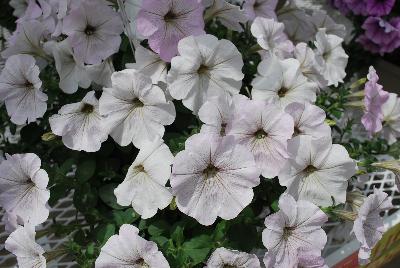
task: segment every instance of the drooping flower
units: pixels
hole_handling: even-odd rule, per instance
[[[5,242],[5,249],[12,253],[17,257],[18,267],[23,268],[33,268],[31,267],[40,268],[46,268],[46,260],[43,255],[45,252],[41,246],[35,242],[35,237],[36,233],[33,225],[29,224],[24,224],[26,225],[18,227],[13,233],[12,232]]]
[[[396,0],[367,0],[366,3],[366,10],[368,14],[368,15],[377,16],[381,16],[388,15],[394,7]]]
[[[193,35],[194,36],[204,34],[203,6],[202,6],[199,0],[166,0],[164,1],[152,0],[144,1],[136,19],[137,27],[138,32],[149,40],[149,44],[153,51],[159,54],[162,59],[169,62],[178,52],[177,47],[178,43],[182,38]]]
[[[79,6],[75,8],[64,18],[62,32],[68,36],[67,39],[73,49],[74,54],[83,61],[88,64],[98,64],[102,61],[118,51],[121,41],[120,35],[123,31],[123,25],[119,14],[104,2],[92,0],[81,1]]]
[[[73,150],[82,150],[88,152],[95,152],[99,150],[102,142],[106,141],[108,135],[104,117],[99,114],[99,102],[95,96],[94,91],[90,91],[86,95],[80,102],[69,104],[62,106],[58,113],[50,117],[49,121],[52,132],[58,136],[62,136],[62,140],[65,146]]]
[[[298,43],[294,50],[294,56],[300,63],[300,69],[302,73],[309,81],[317,84],[320,89],[324,89],[327,86],[328,82],[324,77],[323,74],[324,71],[323,66],[320,65],[317,60],[314,51],[309,47],[308,47],[306,43]]]
[[[316,40],[314,43],[316,47],[316,51],[315,52],[320,65],[323,66],[323,74],[325,79],[328,80],[328,86],[333,85],[338,86],[339,82],[342,83],[343,79],[346,75],[345,69],[347,65],[348,60],[348,56],[345,52],[342,46],[343,39],[335,35],[327,34],[325,28],[319,29],[316,35]]]
[[[99,256],[96,260],[95,265],[96,268],[125,267],[138,267],[161,268],[168,268],[170,267],[167,261],[163,255],[158,249],[157,244],[151,241],[147,241],[139,235],[139,231],[134,225],[124,224],[120,227],[119,234],[111,236],[102,248]]]
[[[242,146],[235,143],[231,135],[223,138],[216,135],[204,134],[196,134],[185,141],[185,150],[180,152],[176,155],[172,169],[171,183],[173,194],[176,198],[176,204],[180,211],[194,218],[200,223],[204,225],[209,225],[213,224],[218,216],[224,219],[229,220],[235,218],[251,201],[254,194],[252,188],[258,185],[260,181],[259,176],[259,171],[251,153]]]
[[[157,84],[159,81],[166,83],[167,79],[167,63],[162,60],[159,55],[147,49],[140,45],[137,45],[135,52],[135,57],[136,63],[126,64],[126,68],[135,69],[141,72],[145,75],[151,77],[153,84]]]
[[[227,135],[233,135],[238,143],[244,145],[253,154],[258,167],[260,168],[262,175],[266,178],[272,178],[278,175],[286,159],[289,157],[287,153],[287,142],[292,136],[294,129],[293,120],[291,116],[283,111],[277,106],[273,104],[268,104],[263,101],[249,100],[247,99],[235,104],[235,110],[234,121],[232,125],[228,130]]]
[[[327,241],[327,237],[324,231],[321,227],[328,219],[325,213],[320,210],[317,206],[307,201],[301,200],[297,201],[291,196],[287,194],[282,194],[279,200],[279,211],[265,218],[265,228],[262,233],[262,240],[264,245],[268,250],[265,256],[264,261],[266,267],[274,267],[278,268],[296,267],[304,253],[313,252],[319,256]]]
[[[288,143],[288,150],[291,157],[286,163],[278,176],[280,185],[288,187],[286,192],[291,195],[296,199],[309,201],[319,206],[331,206],[333,198],[336,204],[344,203],[346,200],[346,191],[350,177],[356,173],[356,164],[354,160],[350,158],[348,153],[342,145],[332,144],[330,136],[318,139],[314,139],[310,136],[302,135],[291,139]]]
[[[110,134],[115,141],[122,146],[126,146],[132,142],[135,146],[141,148],[146,141],[152,141],[157,137],[162,137],[164,133],[164,126],[172,124],[175,118],[175,109],[173,103],[166,100],[165,95],[162,89],[152,83],[150,78],[133,69],[126,69],[122,71],[113,73],[111,78],[112,82],[112,88],[105,88],[100,100],[100,114],[107,117],[105,122],[109,128]]]
[[[331,136],[331,130],[329,126],[325,123],[326,115],[324,111],[317,106],[307,103],[292,103],[285,107],[285,112],[291,115],[294,121],[294,136],[303,135],[308,135],[314,137],[314,138],[329,137]]]
[[[250,268],[261,268],[260,263],[256,255],[229,249],[223,248],[225,247],[220,247],[215,250],[207,261],[207,265],[203,268],[231,267]]]
[[[229,29],[240,32],[242,32],[243,28],[240,23],[245,24],[248,19],[243,10],[239,6],[229,3],[225,0],[211,0],[212,3],[205,13],[205,18],[218,18],[222,25],[223,25]]]
[[[33,122],[37,119],[43,117],[47,109],[47,105],[46,102],[48,98],[41,90],[42,83],[39,77],[40,70],[32,56],[28,55],[13,55],[7,59],[5,66],[2,71],[0,77],[0,100],[5,102],[8,114],[11,118],[11,122],[15,124],[20,125]]]
[[[363,204],[360,208],[357,219],[354,222],[353,231],[355,235],[357,240],[361,243],[361,247],[358,255],[360,264],[368,264],[370,255],[372,249],[378,242],[381,238],[385,230],[383,220],[380,215],[381,212],[389,209],[393,208],[392,200],[387,194],[376,188],[374,188],[374,193],[369,195],[365,200]]]
[[[365,128],[368,132],[370,136],[382,130],[383,113],[382,108],[383,104],[387,101],[389,97],[389,93],[383,90],[383,86],[377,83],[379,78],[374,68],[370,65],[368,76],[367,74],[368,82],[366,82],[364,91],[365,95],[364,101],[365,109],[364,114],[361,119],[361,121]]]
[[[257,38],[257,43],[264,49],[271,54],[283,59],[288,57],[293,51],[294,47],[291,41],[289,40],[284,32],[284,24],[277,22],[273,19],[268,19],[260,17],[256,17],[254,21],[251,26],[251,32],[253,36]]]
[[[396,142],[400,135],[400,100],[397,94],[393,93],[389,93],[389,97],[387,101],[382,105],[383,121],[383,128],[382,135],[387,141],[390,145]]]
[[[308,102],[313,103],[316,99],[316,93],[318,86],[316,83],[310,82],[307,79],[302,73],[300,67],[300,62],[297,60],[292,58],[283,60],[280,60],[275,57],[271,57],[260,62],[258,66],[258,74],[252,83],[253,86],[252,95],[254,99],[265,100],[277,104],[283,108],[287,106],[289,103],[296,102]]]
[[[243,5],[243,8],[247,16],[251,21],[258,17],[271,18],[276,19],[276,16],[275,11],[278,1],[279,0],[246,0]]]
[[[400,193],[400,160],[388,160],[390,161],[386,161],[374,163],[373,162],[372,166],[389,170],[393,172],[395,176],[395,181],[397,188],[397,189]]]
[[[181,40],[178,45],[178,50],[180,55],[172,59],[171,66],[167,79],[170,93],[173,98],[178,100],[182,99],[183,104],[196,114],[204,102],[211,96],[217,96],[221,94],[238,94],[242,84],[242,80],[244,76],[241,70],[243,66],[242,56],[233,43],[226,39],[218,40],[215,36],[209,35],[201,35],[187,37]]]
[[[62,91],[68,94],[75,93],[78,89],[78,87],[84,88],[88,88],[91,84],[91,80],[85,67],[83,62],[77,57],[73,53],[68,41],[66,40],[55,44],[52,50],[55,62],[56,69],[60,77],[59,86]]]
[[[165,145],[161,139],[160,141],[147,142],[141,149],[137,157],[130,167],[124,181],[117,187],[114,191],[118,204],[125,206],[131,205],[134,209],[144,219],[152,217],[157,213],[157,209],[162,209],[169,205],[172,199],[172,195],[165,185],[171,174],[171,166],[174,158],[167,145]]]
[[[8,212],[14,214],[16,218],[21,220],[24,224],[28,223],[35,225],[42,223],[48,218],[49,210],[46,206],[48,200],[50,196],[50,192],[46,189],[48,182],[48,176],[45,170],[40,169],[41,161],[37,155],[30,153],[26,154],[20,154],[10,155],[6,154],[6,160],[0,164],[0,205]]]

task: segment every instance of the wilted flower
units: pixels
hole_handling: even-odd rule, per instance
[[[42,223],[48,218],[49,210],[46,205],[51,193],[46,189],[49,179],[45,170],[41,169],[41,159],[35,154],[29,153],[27,154],[18,154],[10,155],[6,154],[6,160],[0,163],[0,205],[8,212],[15,215],[16,218],[21,220],[24,224],[28,223],[35,225]]]
[[[168,74],[168,85],[171,96],[175,99],[182,100],[183,104],[196,114],[204,102],[211,96],[217,96],[221,94],[238,94],[241,86],[244,75],[241,70],[243,66],[242,56],[233,43],[226,39],[218,40],[214,35],[202,35],[198,36],[190,36],[183,39],[179,42],[178,49],[180,55],[172,59],[171,64],[171,68]]]
[[[382,134],[385,139],[390,145],[396,142],[400,135],[400,100],[397,94],[393,93],[389,93],[389,97],[387,101],[382,105],[383,120],[382,125],[383,123],[383,129]]]
[[[165,61],[170,61],[178,52],[177,47],[178,43],[182,38],[193,35],[194,36],[204,34],[203,8],[199,0],[167,0],[163,1],[153,0],[148,0],[143,2],[136,19],[137,27],[138,32],[143,36],[148,38],[150,47]]]
[[[326,115],[324,111],[317,106],[307,103],[292,103],[285,107],[285,112],[291,115],[294,121],[294,136],[301,135],[309,135],[315,138],[327,137],[331,137],[331,130],[329,126],[325,123]]]
[[[136,147],[142,147],[146,141],[152,141],[157,137],[162,137],[164,133],[164,126],[172,124],[175,118],[175,109],[173,103],[166,100],[165,95],[162,89],[152,83],[150,78],[133,69],[126,69],[122,71],[113,73],[111,78],[112,82],[112,88],[105,88],[100,100],[100,114],[107,117],[105,121],[109,129],[110,135],[116,142],[122,146],[126,146],[132,142]]]
[[[366,197],[363,194],[360,190],[356,189],[353,190],[346,193],[346,201],[345,206],[350,208],[350,210],[357,213],[364,202]]]
[[[242,32],[243,28],[240,23],[245,24],[248,19],[243,10],[239,6],[228,3],[226,0],[211,0],[212,4],[207,10],[205,14],[205,18],[218,18],[222,25],[223,25],[229,29],[236,31]]]
[[[2,71],[0,77],[0,101],[4,101],[7,109],[7,113],[10,115],[12,123],[19,125],[34,122],[45,114],[47,107],[46,101],[49,97],[41,91],[42,82],[39,77],[40,70],[32,56],[28,55],[14,55],[7,59],[5,66]]]
[[[172,176],[170,181],[173,193],[176,197],[176,204],[180,211],[194,218],[200,223],[204,225],[209,225],[213,224],[218,216],[224,219],[229,220],[235,218],[251,201],[254,194],[252,188],[258,185],[260,181],[259,176],[260,174],[253,157],[251,153],[242,146],[235,143],[231,135],[223,138],[216,135],[204,134],[196,134],[185,141],[185,150],[180,152],[176,155],[172,169]]]
[[[23,268],[46,268],[46,260],[43,255],[45,252],[41,246],[35,242],[35,231],[34,226],[29,224],[25,224],[25,226],[20,226],[12,233],[10,235],[5,242],[5,249],[9,251],[17,257],[18,267]]]
[[[125,267],[137,267],[160,268],[168,268],[170,267],[167,261],[163,255],[158,249],[157,244],[151,241],[147,241],[139,235],[139,231],[134,225],[124,224],[120,227],[119,234],[111,236],[102,248],[100,254],[96,260],[95,265],[96,268]]]
[[[392,171],[395,175],[395,182],[398,190],[400,193],[400,160],[388,160],[390,161],[377,162],[372,164],[372,166],[385,169]]]
[[[293,102],[315,102],[316,98],[316,93],[318,86],[316,83],[310,82],[307,79],[302,73],[300,68],[300,64],[298,60],[292,58],[283,60],[280,60],[275,57],[271,57],[262,61],[261,61],[257,68],[258,70],[258,74],[252,83],[253,86],[252,95],[254,99],[263,100],[277,104],[283,108]]]
[[[99,102],[95,96],[95,92],[90,90],[80,102],[65,105],[57,112],[59,113],[54,115],[49,118],[50,127],[53,133],[59,136],[62,136],[62,140],[65,146],[73,150],[82,150],[88,152],[95,152],[99,150],[102,142],[106,141],[108,135],[105,123],[105,119],[99,114]]]
[[[207,265],[203,268],[217,268],[230,267],[251,268],[261,268],[260,263],[256,255],[229,249],[223,248],[225,247],[220,247],[215,250],[207,261]]]
[[[264,245],[268,250],[265,256],[264,261],[266,267],[278,267],[283,268],[292,267],[296,267],[303,255],[313,251],[316,255],[315,258],[320,257],[321,251],[324,247],[327,241],[327,237],[324,231],[321,227],[329,218],[315,205],[307,201],[301,200],[297,201],[291,196],[287,194],[282,194],[279,200],[279,206],[280,210],[278,212],[266,217],[265,222],[266,229],[262,231],[262,240]]]
[[[365,200],[359,211],[358,216],[354,223],[353,231],[357,239],[361,244],[361,247],[358,255],[360,264],[368,264],[370,255],[372,249],[381,238],[384,231],[384,225],[383,220],[380,215],[381,212],[393,208],[391,197],[390,199],[387,194],[376,188],[374,188],[374,193],[369,195]]]
[[[81,1],[79,6],[73,9],[64,19],[62,32],[68,36],[67,39],[73,49],[74,54],[83,61],[88,64],[98,64],[102,61],[118,51],[121,41],[120,35],[123,31],[123,25],[119,14],[104,2],[92,0]]]
[[[339,82],[343,82],[343,78],[346,76],[345,69],[347,65],[348,60],[348,56],[345,52],[342,46],[343,39],[335,35],[327,34],[325,29],[319,29],[316,35],[316,40],[314,43],[316,47],[316,53],[318,62],[323,68],[323,73],[324,77],[328,82],[328,86],[332,85],[337,86]]]
[[[152,217],[157,213],[157,209],[162,209],[169,205],[172,199],[172,195],[165,185],[171,174],[171,167],[173,160],[173,156],[168,147],[162,140],[157,141],[148,142],[141,148],[137,157],[130,167],[124,180],[114,191],[118,204],[125,206],[132,205],[135,211],[141,215],[144,219]]]
[[[273,19],[268,19],[260,17],[256,17],[254,21],[251,26],[251,32],[253,36],[257,38],[257,43],[271,55],[274,55],[282,59],[286,58],[292,54],[294,47],[291,41],[289,40],[284,32],[284,24],[277,22]]]
[[[253,20],[257,17],[271,18],[276,19],[276,16],[275,11],[278,1],[279,0],[246,0],[244,3],[243,8],[249,20]]]
[[[297,199],[310,201],[319,206],[331,206],[333,198],[336,204],[343,203],[346,201],[346,191],[348,184],[348,179],[356,173],[356,164],[354,160],[350,158],[348,153],[342,145],[332,144],[331,137],[326,137],[318,139],[314,139],[310,136],[303,135],[291,139],[288,144],[288,150],[291,157],[286,163],[278,177],[281,185],[287,187],[286,192]]]
[[[261,101],[244,99],[240,104],[235,102],[235,114],[234,121],[228,131],[227,135],[233,135],[236,141],[246,147],[253,154],[258,167],[259,167],[263,176],[267,178],[272,178],[278,175],[286,160],[289,157],[287,151],[287,142],[292,136],[294,130],[293,121],[290,115],[282,111],[278,106]]]

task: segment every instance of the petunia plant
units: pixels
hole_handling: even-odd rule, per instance
[[[11,0],[15,21],[0,20],[2,39],[0,86],[0,203],[5,230],[9,235],[3,246],[15,256],[19,267],[43,267],[63,256],[68,256],[81,267],[210,267],[327,267],[322,254],[327,241],[326,221],[337,221],[354,226],[350,235],[360,242],[359,264],[369,263],[370,252],[385,232],[381,212],[393,208],[390,197],[379,189],[374,189],[365,195],[359,190],[366,174],[382,168],[394,171],[399,186],[400,130],[400,101],[398,96],[382,86],[373,61],[359,53],[355,44],[346,40],[351,31],[330,10],[292,0],[44,0],[37,1]],[[70,223],[64,224],[51,214],[52,208],[64,197],[72,199],[77,216]],[[360,1],[369,3],[352,8],[353,13],[386,16],[393,1]],[[383,42],[385,38],[376,27],[393,28],[380,18],[367,18],[365,28],[378,33],[374,38]],[[41,247],[38,237],[66,237],[64,243],[56,248]],[[332,3],[343,8],[354,2],[342,0]]]

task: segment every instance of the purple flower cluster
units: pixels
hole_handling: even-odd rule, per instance
[[[348,15],[351,12],[356,15],[369,16],[381,16],[388,15],[394,7],[396,0],[332,0],[331,2],[333,6],[340,10],[344,14]]]

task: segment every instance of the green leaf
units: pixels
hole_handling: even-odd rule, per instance
[[[139,215],[135,213],[133,209],[131,208],[130,208],[123,211],[119,210],[115,210],[111,213],[113,213],[113,219],[115,223],[119,226],[123,225],[124,224],[130,224],[132,223],[139,218]]]
[[[159,236],[168,232],[170,227],[166,221],[162,220],[161,220],[149,225],[147,232],[152,236]]]
[[[167,238],[163,236],[153,236],[149,239],[152,241],[156,242],[160,247],[164,247],[165,244],[168,243],[168,238]]]
[[[102,245],[104,245],[111,236],[115,234],[115,229],[116,229],[114,224],[105,224],[107,225],[100,226],[97,231],[96,234],[96,238],[98,242]]]
[[[171,236],[171,238],[175,241],[177,246],[180,246],[184,241],[184,234],[183,232],[184,228],[178,225],[172,233]]]
[[[193,265],[199,264],[205,260],[212,247],[212,240],[210,236],[206,235],[201,235],[194,238],[193,238],[187,242],[183,243],[182,247],[184,251],[184,254],[190,257],[193,261]]]
[[[93,159],[88,159],[79,164],[78,165],[75,176],[80,182],[84,182],[90,179],[95,174],[96,166],[96,161]]]
[[[74,193],[73,202],[75,206],[79,211],[83,212],[87,212],[92,208],[94,208],[97,204],[98,197],[97,194],[96,189],[91,187],[90,184],[86,183],[82,185],[78,188],[76,188]]]
[[[116,197],[114,193],[114,189],[119,185],[115,183],[110,183],[112,184],[107,184],[103,186],[99,189],[99,193],[100,199],[110,207],[117,210],[121,210],[125,208],[126,207],[120,206],[117,202],[117,201]]]

